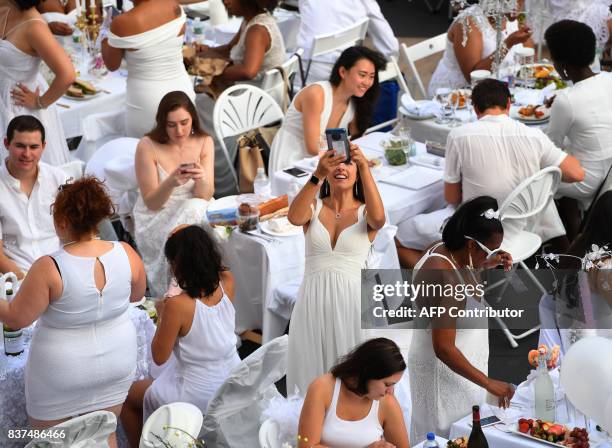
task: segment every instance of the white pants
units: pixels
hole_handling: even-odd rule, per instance
[[[568,197],[578,200],[583,210],[588,209],[598,188],[604,180],[612,164],[612,158],[598,161],[579,161],[585,172],[585,177],[582,182],[568,183],[561,183],[557,191],[556,197]]]

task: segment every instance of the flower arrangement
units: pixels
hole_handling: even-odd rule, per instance
[[[546,363],[548,369],[554,369],[557,365],[558,359],[559,361],[560,348],[557,344],[549,349],[546,344],[540,344],[537,349],[531,350],[528,354],[528,360],[530,365],[536,368],[538,367],[539,355],[542,351],[546,356]]]

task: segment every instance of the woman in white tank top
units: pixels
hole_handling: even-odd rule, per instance
[[[40,258],[32,265],[15,298],[10,304],[0,300],[0,320],[13,328],[23,328],[38,320],[31,343],[25,374],[26,407],[31,426],[37,429],[47,428],[76,416],[103,409],[119,415],[136,370],[136,332],[128,314],[130,300],[138,300],[145,294],[146,282],[142,261],[131,247],[124,243],[101,241],[95,236],[100,222],[114,214],[113,205],[100,181],[90,176],[64,186],[58,194],[53,209],[55,227],[63,247],[54,254]],[[116,447],[114,433],[109,440],[110,447]]]
[[[346,49],[336,61],[329,81],[317,82],[306,87],[299,92],[289,106],[281,127],[274,139],[270,152],[269,173],[273,173],[290,166],[303,158],[318,155],[321,149],[325,150],[327,146],[319,147],[326,128],[346,128],[352,137],[356,137],[364,133],[369,126],[379,92],[378,72],[384,68],[386,62],[381,54],[368,48],[356,46]]]
[[[232,274],[221,265],[221,255],[211,236],[201,227],[193,225],[178,229],[168,238],[164,251],[177,283],[182,290],[180,294],[165,300],[159,308],[159,318],[156,332],[152,342],[152,355],[156,364],[161,365],[174,353],[176,361],[165,368],[160,376],[154,380],[144,380],[135,382],[130,390],[124,411],[121,416],[124,428],[133,447],[138,445],[143,421],[160,406],[177,401],[191,403],[206,413],[208,403],[230,372],[240,361],[236,348],[237,338],[235,334],[235,311],[230,299],[233,295],[234,287]]]
[[[316,379],[310,384],[301,413],[298,432],[298,448],[321,446],[336,448],[409,448],[409,442],[401,408],[393,393],[394,387],[400,380],[406,367],[405,362],[397,345],[391,340],[384,338],[377,338],[366,341],[340,360],[328,373]]]

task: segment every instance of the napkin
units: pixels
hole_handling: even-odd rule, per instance
[[[433,169],[440,170],[444,170],[444,165],[445,159],[431,154],[420,154],[410,158],[410,163],[422,166]]]
[[[410,115],[421,117],[435,115],[441,111],[440,106],[437,102],[428,100],[419,101],[415,101],[408,92],[402,95],[401,100],[401,104],[408,113]]]
[[[542,89],[515,88],[514,95],[515,104],[520,105],[539,105],[544,104],[545,99],[553,92],[556,90],[556,86],[554,82]]]
[[[407,169],[381,180],[382,182],[414,190],[419,190],[442,179],[443,174],[440,170],[436,170],[420,166],[412,166]]]
[[[532,370],[525,381],[518,386],[512,401],[518,404],[526,407],[530,407],[534,405],[534,381],[537,376],[537,370]],[[560,383],[559,374],[559,368],[554,369],[549,371],[549,374],[553,383],[554,389],[555,400],[558,401],[564,398],[564,391]]]

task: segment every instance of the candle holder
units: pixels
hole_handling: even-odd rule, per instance
[[[89,61],[95,60],[100,50],[96,47],[96,43],[100,30],[100,24],[98,20],[100,16],[97,12],[97,6],[93,2],[89,8],[89,14],[87,11],[88,8],[79,8],[80,14],[77,14],[77,19],[75,25],[80,32],[81,37],[82,53],[81,72],[90,72]]]

